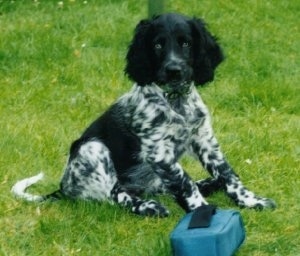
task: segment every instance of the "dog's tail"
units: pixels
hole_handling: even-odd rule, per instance
[[[44,175],[42,172],[37,175],[19,181],[12,187],[11,191],[16,197],[32,202],[41,202],[50,199],[61,199],[62,197],[61,191],[59,190],[47,195],[34,195],[26,192],[27,188],[43,179]]]

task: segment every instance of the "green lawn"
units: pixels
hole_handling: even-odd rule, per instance
[[[171,209],[171,216],[164,219],[141,218],[106,203],[61,201],[54,203],[33,204],[14,199],[9,190],[16,180],[44,171],[47,179],[30,190],[35,193],[47,193],[56,189],[66,160],[70,143],[80,135],[83,129],[133,84],[123,75],[125,53],[136,23],[147,15],[147,1],[98,0],[40,1],[0,0],[0,213],[0,255],[142,255],[171,255],[169,234],[184,213],[167,195],[157,198]],[[228,58],[219,68],[214,82],[199,90],[210,109],[214,120],[214,129],[225,154],[246,185],[260,194],[275,199],[278,205],[277,210],[260,212],[246,209],[241,210],[247,233],[247,240],[236,255],[264,256],[269,255],[300,255],[300,177],[300,54],[299,12],[300,5],[298,0],[232,1],[167,0],[166,9],[205,18],[211,31],[218,36]],[[206,177],[198,163],[187,157],[183,159],[183,165],[195,179]],[[223,193],[217,193],[207,199],[222,208],[237,208]]]

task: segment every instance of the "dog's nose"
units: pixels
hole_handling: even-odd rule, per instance
[[[165,68],[168,81],[169,80],[179,80],[181,77],[181,72],[182,70],[179,64],[174,63],[170,63],[172,64],[168,64]]]

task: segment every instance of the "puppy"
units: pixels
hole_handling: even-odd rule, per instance
[[[222,51],[216,39],[207,29],[202,20],[172,13],[158,16],[148,20],[142,20],[137,26],[126,57],[127,63],[125,72],[134,83],[132,89],[120,98],[84,131],[81,137],[71,145],[68,161],[58,190],[46,196],[37,196],[25,192],[26,188],[40,180],[42,174],[17,182],[11,190],[15,195],[30,201],[41,201],[53,198],[91,199],[101,201],[107,200],[128,208],[135,214],[166,217],[170,212],[157,201],[140,198],[143,193],[170,193],[182,208],[188,212],[207,203],[204,197],[217,190],[222,190],[240,206],[252,208],[274,208],[275,204],[273,200],[257,196],[245,187],[225,158],[214,135],[208,110],[196,88],[213,80],[215,69],[224,59]],[[198,181],[193,181],[178,161],[184,152],[192,154],[212,177]]]

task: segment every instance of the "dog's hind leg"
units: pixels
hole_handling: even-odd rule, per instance
[[[114,187],[111,194],[114,201],[115,202],[120,205],[131,209],[132,212],[140,215],[149,216],[166,217],[169,215],[169,211],[163,206],[154,200],[145,200],[141,199],[138,197],[130,195],[121,185],[117,182]]]
[[[137,214],[151,216],[155,216],[166,217],[169,213],[165,208],[155,201],[151,200],[147,201],[131,195],[120,185],[110,154],[109,149],[100,141],[96,139],[92,139],[85,142],[78,141],[73,144],[71,151],[71,155],[61,182],[61,192],[68,197],[72,198],[91,199],[101,201],[109,201],[131,209],[131,211]]]
[[[71,148],[70,157],[60,184],[60,189],[63,194],[70,198],[91,199],[101,201],[110,200],[110,193],[117,181],[116,175],[112,161],[110,157],[110,153],[107,147],[103,143],[96,139],[91,139],[87,141],[76,141]]]

